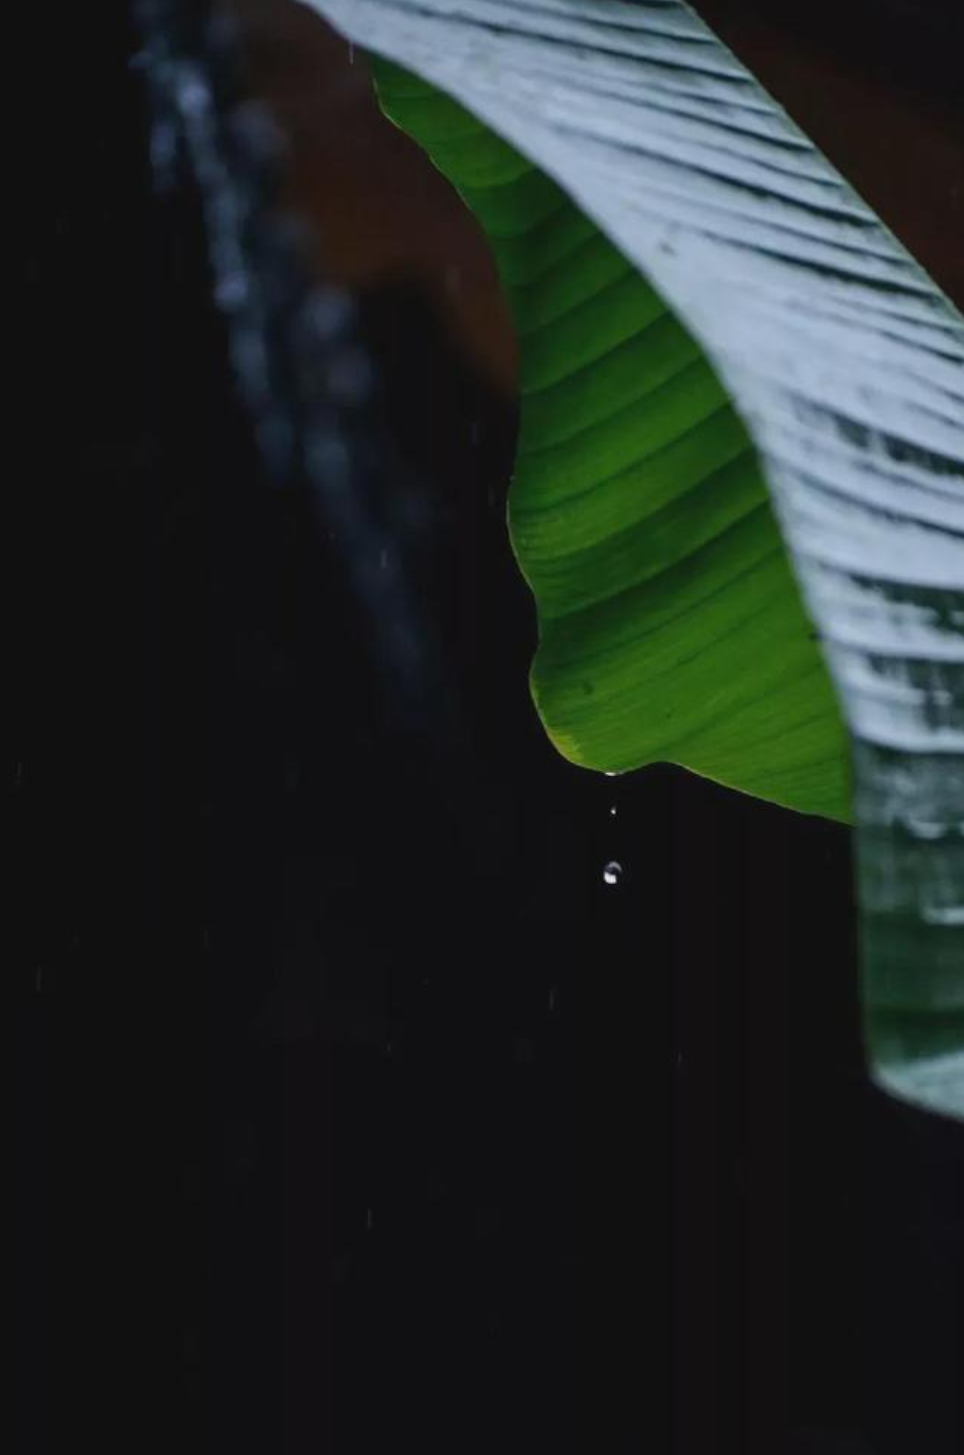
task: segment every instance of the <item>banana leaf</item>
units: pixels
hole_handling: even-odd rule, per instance
[[[895,1095],[945,1114],[964,1116],[964,319],[894,236],[694,12],[676,0],[306,0],[352,42],[370,52],[383,110],[429,153],[485,229],[510,306],[520,346],[521,429],[508,509],[513,548],[538,605],[539,647],[530,678],[535,702],[552,742],[575,763],[613,773],[664,760],[796,810],[856,823],[866,1041],[872,1075]]]

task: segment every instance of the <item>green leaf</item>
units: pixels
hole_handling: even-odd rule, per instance
[[[896,1093],[944,1111],[964,1114],[964,325],[958,313],[863,202],[685,4],[665,0],[311,0],[340,30],[381,58],[376,70],[384,110],[422,144],[480,220],[495,255],[520,338],[522,425],[509,511],[512,541],[539,608],[540,641],[532,692],[551,738],[574,762],[615,772],[663,759],[800,810],[849,818],[851,761],[858,823],[868,1041],[875,1075]]]
[[[385,113],[420,142],[456,186],[487,232],[515,322],[520,343],[521,433],[508,513],[513,546],[539,607],[540,643],[530,683],[548,733],[563,755],[584,766],[617,773],[659,760],[679,762],[713,779],[805,811],[846,818],[850,808],[845,735],[826,671],[792,576],[754,446],[723,383],[694,338],[634,266],[559,186],[457,104],[405,72],[381,62],[375,70]]]

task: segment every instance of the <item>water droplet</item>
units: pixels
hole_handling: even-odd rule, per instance
[[[615,817],[617,814],[617,805],[612,805],[609,810],[610,817]]]
[[[623,874],[623,869],[620,863],[612,859],[605,865],[603,871],[603,878],[604,882],[607,886],[614,887],[619,884]]]
[[[619,776],[618,772],[614,771],[605,770],[603,775],[612,778]]]

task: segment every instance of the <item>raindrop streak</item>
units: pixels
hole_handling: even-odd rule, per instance
[[[605,865],[603,871],[603,878],[604,882],[607,886],[614,887],[619,884],[623,874],[623,868],[619,862],[612,860]]]

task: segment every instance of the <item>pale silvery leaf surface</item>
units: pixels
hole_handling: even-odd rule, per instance
[[[511,295],[510,251],[500,245],[499,211],[512,223],[551,186],[639,273],[636,307],[647,287],[680,323],[668,347],[695,340],[750,438],[851,738],[869,1060],[876,1078],[899,1095],[945,1113],[964,1115],[964,323],[952,304],[773,100],[685,4],[663,0],[307,0],[352,41],[437,88],[439,104],[386,72],[385,107],[425,145],[481,217]],[[615,606],[590,599],[603,565],[586,575],[586,551],[609,549],[600,524],[608,510],[614,522],[606,571],[633,554],[619,609],[656,611],[640,539],[619,516],[634,476],[619,499],[603,501],[594,479],[587,525],[566,520],[548,545],[552,520],[527,513],[533,503],[562,521],[553,475],[570,470],[563,438],[539,475],[525,455],[527,427],[542,451],[559,420],[539,423],[523,386],[523,441],[510,511],[516,550],[539,603],[542,642],[532,681],[549,733],[577,762],[621,770],[660,755],[794,807],[843,816],[832,713],[817,672],[794,694],[793,671],[775,672],[781,645],[754,632],[767,618],[766,594],[738,622],[746,672],[760,675],[750,707],[715,685],[717,710],[670,742],[663,725],[653,747],[633,734],[664,694],[648,690],[647,636],[622,633]],[[565,258],[571,216],[548,206],[542,218],[530,211],[525,287],[538,234],[546,270]],[[705,498],[693,496],[689,527],[701,551],[754,551],[743,515],[720,523],[714,541],[699,538]],[[785,714],[789,760],[766,761]],[[693,662],[662,663],[662,683],[686,680]],[[444,97],[454,98],[483,128],[463,130]],[[493,136],[508,144],[490,176],[485,174]],[[610,419],[600,449],[610,450],[625,423]],[[808,692],[821,751],[809,743]],[[716,654],[701,646],[711,683]],[[582,705],[574,683],[587,676]],[[656,315],[638,322],[640,339]]]

